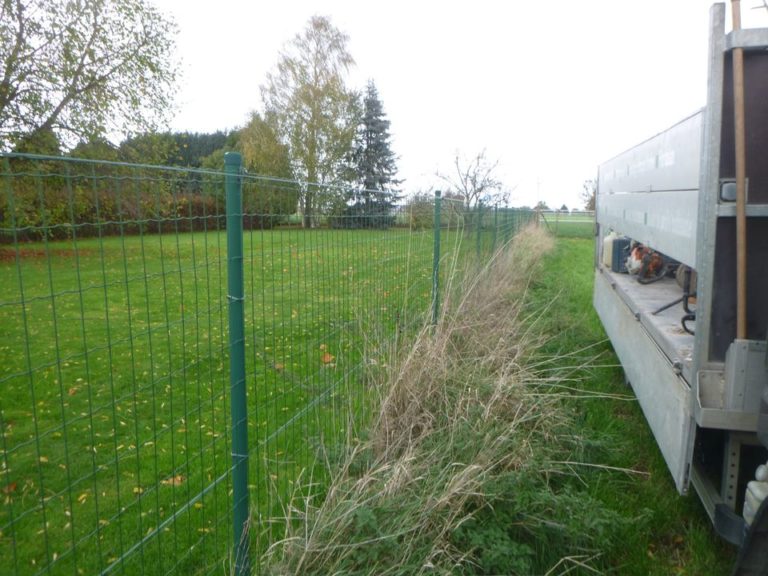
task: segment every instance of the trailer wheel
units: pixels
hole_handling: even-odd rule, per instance
[[[768,576],[768,499],[763,501],[747,534],[738,556],[734,571],[732,576]]]

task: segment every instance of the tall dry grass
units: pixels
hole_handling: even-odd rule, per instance
[[[531,370],[530,365],[542,366],[540,358],[532,360],[541,343],[536,320],[541,311],[526,308],[526,292],[543,256],[553,248],[553,239],[542,230],[529,227],[481,268],[453,274],[440,321],[436,326],[425,326],[412,342],[402,343],[392,352],[388,367],[371,386],[376,411],[365,440],[349,446],[344,458],[330,467],[332,481],[322,494],[305,489],[300,501],[285,505],[288,530],[284,539],[268,549],[261,562],[263,572],[275,574],[385,574],[510,573],[528,573],[537,563],[537,529],[568,533],[568,521],[552,518],[562,503],[551,489],[550,477],[564,473],[553,461],[566,459],[574,438],[568,435],[568,417],[554,395],[539,393],[553,376]],[[499,517],[504,507],[503,525],[512,524],[512,529],[478,526],[478,517]],[[575,562],[583,563],[584,556],[574,555]],[[577,507],[569,500],[565,509]]]

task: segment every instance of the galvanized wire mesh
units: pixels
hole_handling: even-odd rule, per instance
[[[0,159],[0,326],[0,497],[0,553],[5,571],[12,574],[127,574],[212,573],[230,569],[233,547],[232,447],[230,405],[226,223],[223,173],[7,154]],[[498,208],[467,210],[459,202],[442,200],[439,230],[435,226],[435,199],[421,196],[386,210],[351,210],[338,189],[313,187],[319,207],[315,214],[295,215],[298,197],[308,191],[301,183],[242,175],[243,305],[251,547],[264,547],[281,533],[289,503],[298,506],[312,483],[320,484],[340,445],[355,439],[365,425],[369,387],[388,361],[386,343],[430,319],[435,282],[446,270],[434,269],[436,231],[443,238],[440,259],[487,254],[510,239],[533,214]]]

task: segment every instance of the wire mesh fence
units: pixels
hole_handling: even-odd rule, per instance
[[[339,445],[354,440],[364,427],[371,378],[387,364],[387,342],[429,320],[439,302],[436,292],[448,258],[490,254],[535,215],[496,207],[467,210],[458,202],[419,195],[403,205],[351,205],[338,190],[242,174],[17,155],[2,156],[0,200],[0,349],[3,355],[0,370],[0,554],[9,574],[204,574],[246,570],[247,562],[236,565],[239,518],[247,518],[245,549],[262,549],[281,534],[288,502],[299,503],[309,486],[320,485]],[[239,344],[232,341],[232,317],[243,324]],[[233,269],[239,269],[242,292],[233,291]],[[228,204],[230,187],[237,191],[240,204]],[[239,238],[241,254],[232,253],[232,235]],[[245,477],[246,500],[238,499],[238,487]],[[232,364],[242,364],[242,377],[233,376]],[[296,206],[313,206],[297,218]]]
[[[585,210],[581,211],[575,210],[571,211],[561,210],[554,211],[548,210],[538,212],[539,222],[543,226],[556,237],[583,238],[593,238],[595,235],[595,218],[594,211]]]
[[[0,522],[0,553],[11,573],[167,573],[176,568],[199,566],[199,560],[227,548],[231,513],[228,501],[229,479],[227,347],[225,325],[225,251],[221,176],[144,167],[19,157],[3,158],[1,322],[3,359],[1,404],[3,505]]]

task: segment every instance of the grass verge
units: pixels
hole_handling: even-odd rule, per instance
[[[555,367],[573,390],[566,407],[572,414],[584,452],[581,458],[606,468],[580,467],[578,473],[582,484],[580,492],[619,514],[627,522],[619,522],[613,529],[617,546],[602,546],[604,554],[595,566],[602,573],[629,574],[692,574],[709,575],[728,574],[735,557],[733,548],[716,536],[693,490],[688,496],[679,496],[659,450],[630,389],[624,383],[623,374],[592,305],[593,271],[593,240],[560,238],[553,252],[549,255],[529,294],[534,306],[548,306],[550,312],[542,319],[544,332],[551,336],[539,351],[544,358],[554,358]],[[643,473],[627,475],[611,473],[609,467],[635,470]]]
[[[438,326],[425,328],[416,339],[394,352],[389,368],[371,391],[377,396],[377,415],[365,440],[350,445],[348,453],[328,466],[334,476],[327,491],[285,505],[288,530],[284,539],[270,548],[262,559],[263,571],[274,574],[544,574],[594,566],[606,542],[615,547],[617,525],[631,523],[581,487],[580,476],[574,471],[585,444],[557,389],[561,375],[539,354],[547,335],[541,331],[549,306],[531,305],[530,282],[539,272],[541,260],[554,243],[542,230],[530,229],[516,237],[511,250],[498,253],[489,266],[471,272],[460,284],[456,278]]]
[[[263,572],[277,574],[727,574],[734,552],[715,536],[695,496],[679,497],[637,405],[623,381],[622,372],[592,308],[592,242],[561,238],[556,245],[540,230],[528,230],[486,267],[455,284],[440,322],[394,352],[388,369],[372,388],[379,412],[368,434],[328,465],[333,477],[329,487],[285,505],[288,529],[284,539],[269,549],[262,559]]]

